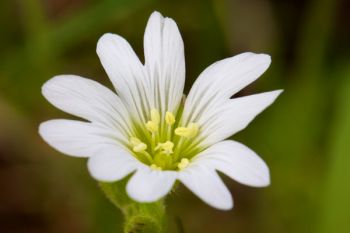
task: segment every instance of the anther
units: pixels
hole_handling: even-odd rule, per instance
[[[154,133],[158,131],[158,124],[156,122],[152,121],[148,121],[145,125],[148,131],[151,131],[149,132]]]
[[[146,123],[145,125],[147,130],[151,132],[152,134],[157,132],[159,127],[160,119],[160,115],[158,110],[156,109],[152,109],[151,112],[151,120]]]
[[[181,170],[187,167],[188,167],[188,166],[190,162],[187,158],[182,158],[180,162],[181,163],[177,163],[179,164],[177,165],[179,170]]]
[[[174,124],[175,122],[175,118],[173,114],[172,113],[172,112],[167,111],[165,115],[165,120],[166,124],[170,125],[170,126]]]
[[[199,125],[196,123],[191,123],[187,126],[189,127],[179,127],[175,129],[175,133],[176,135],[184,137],[189,138],[195,137],[198,133],[199,129]]]
[[[160,114],[158,110],[154,108],[154,109],[151,110],[151,121],[155,123],[155,124],[159,124],[160,122]]]
[[[134,152],[142,152],[146,150],[147,149],[147,145],[137,138],[135,137],[131,137],[130,140],[130,144],[131,144],[133,148],[132,148]]]

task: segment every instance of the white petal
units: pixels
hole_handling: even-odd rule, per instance
[[[70,120],[51,120],[40,124],[39,133],[44,140],[51,146],[57,150],[65,154],[77,157],[89,157],[102,148],[109,145],[113,144],[117,144],[121,141],[120,136],[117,132],[107,130],[94,124],[85,122]]]
[[[150,86],[149,81],[146,77],[143,66],[139,59],[129,44],[124,38],[114,34],[107,33],[100,38],[97,44],[97,53],[105,70],[122,100],[128,105],[128,109],[134,114],[132,115],[145,123],[145,112],[150,109],[150,105],[148,102],[149,97],[148,97]]]
[[[255,80],[267,69],[271,62],[270,56],[264,54],[244,53],[239,55],[216,62],[203,71],[198,78],[191,89],[185,104],[183,119],[183,124],[187,124],[189,122],[196,122],[201,115],[207,114],[213,107],[222,105],[228,99],[240,90]]]
[[[159,98],[153,98],[153,107],[158,108],[163,115],[168,111],[174,112],[178,106],[182,97],[185,80],[185,68],[184,45],[178,28],[175,22],[170,18],[164,18],[159,12],[154,12],[150,17],[145,31],[144,40],[145,66],[152,84],[152,92],[158,95]]]
[[[191,166],[185,169],[179,173],[179,180],[186,186],[195,194],[205,202],[209,205],[218,209],[227,210],[231,209],[233,206],[233,200],[231,195],[229,191],[225,185],[216,172],[212,169],[207,167],[200,164],[192,164]]]
[[[96,153],[96,154],[89,158],[88,163],[88,168],[91,174],[94,178],[98,180],[107,182],[111,182],[119,180],[123,178],[135,170],[136,170],[140,163],[137,159],[132,156],[129,152],[122,148],[117,146],[109,146]]]
[[[72,75],[63,75],[59,76],[56,76],[45,83],[42,88],[42,92],[46,99],[55,106],[60,109],[71,114],[78,116],[90,121],[100,123],[118,130],[126,135],[130,133],[130,129],[127,127],[130,125],[128,112],[123,104],[117,95],[107,88],[92,80]]]
[[[270,179],[269,170],[267,166],[263,160],[253,151],[242,144],[231,140],[221,142],[217,143],[195,157],[196,162],[201,164],[205,164],[210,167],[214,168],[222,172],[227,175],[231,178],[243,184],[256,187],[262,187],[270,185]]]
[[[143,168],[139,169],[132,177],[129,181],[126,188],[128,193],[130,197],[137,201],[142,202],[153,202],[158,200],[167,194],[171,189],[177,177],[177,173],[173,171],[158,171],[150,169],[148,166],[143,166]]]
[[[261,112],[275,101],[282,91],[278,90],[238,98],[227,100],[225,104],[219,107],[215,107],[209,112],[198,119],[198,123],[201,127],[199,138],[201,141],[201,145],[206,147],[229,137],[243,129]]]

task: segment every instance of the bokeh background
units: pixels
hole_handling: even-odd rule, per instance
[[[109,233],[122,231],[122,215],[109,203],[87,171],[85,160],[67,157],[53,150],[40,139],[37,132],[39,123],[48,119],[71,117],[51,106],[41,95],[40,90],[42,83],[57,74],[78,74],[111,86],[99,62],[95,50],[97,40],[104,32],[113,32],[123,36],[130,42],[139,56],[143,59],[142,39],[148,16],[155,10],[175,19],[184,38],[187,70],[186,92],[201,71],[215,61],[246,51],[261,52],[271,54],[273,62],[269,70],[257,81],[238,94],[245,95],[277,89],[285,89],[281,97],[246,129],[233,137],[249,146],[264,158],[271,169],[272,184],[269,188],[259,189],[246,187],[224,177],[235,199],[235,209],[226,212],[215,210],[202,202],[183,187],[167,199],[170,232],[200,233],[204,232],[275,233],[349,233],[350,209],[350,19],[349,12],[350,2],[345,0],[199,0],[195,1],[117,0],[0,0],[0,212],[0,233],[94,233],[98,232]]]

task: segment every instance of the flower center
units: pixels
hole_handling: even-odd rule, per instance
[[[192,143],[199,132],[199,125],[193,121],[186,126],[179,126],[175,115],[171,112],[167,111],[163,117],[162,117],[157,109],[152,109],[150,113],[150,119],[144,124],[138,127],[135,127],[135,135],[130,137],[129,142],[130,149],[134,152],[135,157],[142,162],[148,165],[155,170],[181,170],[187,167],[192,159],[199,149],[196,145]]]

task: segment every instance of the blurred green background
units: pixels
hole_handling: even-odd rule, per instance
[[[215,61],[246,51],[269,53],[272,57],[272,65],[263,77],[238,94],[245,95],[277,89],[285,89],[281,97],[246,129],[233,137],[252,148],[265,159],[271,170],[272,184],[269,188],[259,189],[246,187],[224,177],[235,199],[235,208],[227,212],[215,210],[202,202],[183,187],[167,199],[168,206],[170,232],[179,232],[180,221],[186,233],[214,232],[265,233],[348,233],[350,216],[350,20],[349,12],[350,2],[345,0],[286,0],[204,0],[200,1],[94,0],[0,0],[0,233],[69,233],[122,232],[122,216],[105,198],[95,182],[88,174],[85,160],[64,156],[50,148],[39,137],[37,131],[39,123],[48,119],[71,117],[54,108],[41,96],[40,89],[43,83],[56,74],[76,74],[94,79],[111,87],[94,51],[97,40],[104,32],[114,32],[126,38],[143,61],[142,39],[148,16],[155,10],[176,20],[184,39],[187,71],[186,92],[201,71]]]

